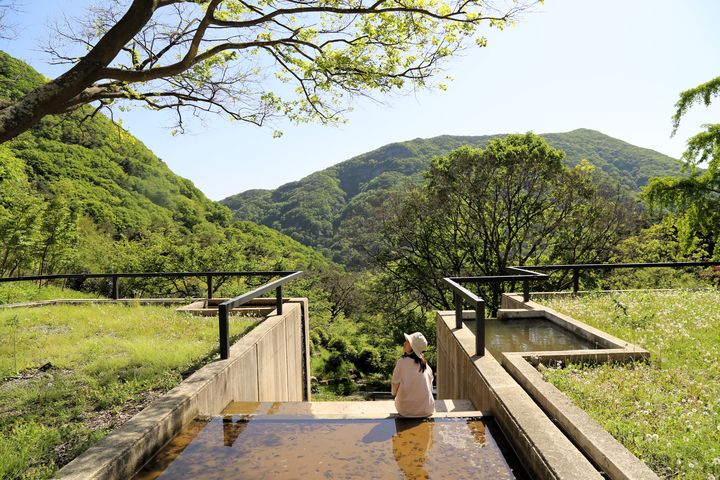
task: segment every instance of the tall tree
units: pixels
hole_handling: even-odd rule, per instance
[[[23,164],[4,147],[0,147],[0,276],[9,276],[27,272],[33,262],[34,250],[40,234],[41,218],[43,210],[43,203],[41,199],[34,195]]]
[[[549,146],[541,137],[529,133],[492,140],[486,150],[464,147],[434,161],[425,187],[408,195],[397,214],[386,224],[384,248],[377,260],[397,286],[398,293],[415,297],[418,305],[436,308],[451,308],[451,297],[441,278],[456,275],[486,275],[502,273],[507,266],[556,262],[571,263],[604,261],[611,255],[614,243],[632,228],[633,202],[620,190],[611,185],[594,183],[592,166],[585,162],[571,169],[563,166],[564,153]],[[490,302],[498,292],[483,292]]]
[[[57,62],[65,62],[73,66],[64,74],[15,101],[0,104],[0,141],[11,139],[31,127],[45,115],[69,112],[82,104],[94,103],[99,109],[119,100],[139,101],[152,109],[173,109],[177,114],[177,126],[182,129],[182,111],[222,113],[240,121],[261,125],[271,116],[286,116],[296,121],[336,122],[346,108],[346,99],[373,91],[384,93],[407,86],[424,87],[439,70],[440,62],[460,48],[467,39],[474,37],[481,24],[502,28],[533,0],[514,0],[510,3],[475,0],[450,1],[402,0],[273,0],[256,2],[245,0],[133,0],[129,3],[115,0],[95,9],[86,24],[70,24],[59,30],[60,36],[77,48],[67,54],[57,47],[47,47]],[[485,37],[478,37],[478,45],[485,45]],[[290,84],[292,88],[281,89],[281,83]],[[88,51],[78,56],[77,47]]]
[[[681,233],[686,252],[700,248],[712,257],[717,257],[720,238],[720,124],[704,124],[704,130],[689,139],[683,157],[689,171],[688,175],[680,178],[660,177],[652,179],[644,192],[646,199],[650,206],[673,215]],[[699,103],[709,106],[714,98],[720,95],[720,76],[708,82],[683,92],[675,106],[676,111],[673,117],[673,135],[676,131],[684,115],[695,105]],[[696,168],[700,164],[707,165],[707,169],[703,171]]]

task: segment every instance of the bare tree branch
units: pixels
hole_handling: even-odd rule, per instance
[[[503,27],[536,0],[516,0],[502,13],[491,2],[473,0],[425,5],[413,0],[339,0],[330,5],[324,0],[278,0],[270,4],[227,0],[132,0],[127,8],[116,0],[91,10],[88,20],[66,20],[64,28],[59,28],[57,39],[71,48],[66,52],[54,44],[45,48],[55,63],[73,63],[69,71],[12,103],[0,103],[0,141],[11,139],[31,127],[45,115],[67,112],[96,101],[103,108],[110,108],[115,101],[137,101],[153,109],[173,109],[178,115],[178,125],[182,125],[182,111],[219,113],[258,125],[275,116],[285,116],[296,122],[310,121],[335,122],[353,97],[401,90],[407,85],[426,87],[445,59],[455,53],[484,25]],[[80,48],[88,50],[84,55],[72,54]]]

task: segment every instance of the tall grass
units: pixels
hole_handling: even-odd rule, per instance
[[[169,389],[215,353],[218,343],[217,323],[214,318],[195,317],[177,313],[172,308],[129,305],[104,304],[80,306],[61,306],[0,310],[0,408],[0,479],[45,479],[124,420],[134,408],[139,408],[149,392],[156,395]],[[254,325],[253,320],[231,319],[231,336],[238,337]]]
[[[713,291],[689,291],[655,292],[646,291],[550,299],[542,303],[607,332],[648,349],[651,353],[651,362],[628,365],[605,365],[594,367],[576,365],[547,371],[546,378],[567,394],[630,450],[644,461],[663,478],[713,479],[720,480],[720,293]]]

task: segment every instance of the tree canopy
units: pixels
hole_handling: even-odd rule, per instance
[[[551,147],[542,137],[529,133],[510,135],[490,141],[486,149],[463,147],[434,160],[425,187],[410,192],[388,218],[384,229],[383,244],[377,260],[390,280],[386,283],[399,294],[417,296],[417,305],[443,309],[453,307],[442,278],[447,276],[490,275],[504,272],[507,266],[552,263],[592,263],[605,261],[612,255],[615,244],[634,228],[634,204],[617,185],[596,183],[590,163],[582,162],[571,169],[563,165],[564,152]],[[497,295],[483,295],[491,301]]]
[[[711,257],[717,257],[717,245],[720,240],[720,124],[705,124],[703,130],[689,139],[683,157],[689,170],[689,175],[681,178],[660,177],[652,179],[645,191],[646,200],[653,207],[674,216],[686,251],[699,249]],[[673,133],[676,131],[684,115],[695,105],[699,103],[709,106],[720,93],[720,76],[694,88],[681,92],[673,119]],[[708,165],[706,170],[697,170],[698,165]]]
[[[440,63],[474,37],[479,45],[485,45],[485,37],[475,37],[481,23],[502,29],[533,1],[515,0],[511,2],[418,0],[133,0],[128,3],[118,0],[94,8],[86,22],[73,22],[57,30],[62,44],[46,47],[56,62],[73,65],[67,72],[16,101],[0,104],[0,141],[6,141],[31,127],[44,115],[64,113],[91,102],[100,109],[120,100],[138,101],[153,109],[173,109],[177,114],[177,127],[183,129],[183,111],[221,113],[234,119],[260,125],[276,115],[299,121],[337,122],[352,97],[374,91],[384,93],[407,86],[425,87],[439,71]]]

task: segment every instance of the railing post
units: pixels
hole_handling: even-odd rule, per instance
[[[573,293],[578,293],[579,289],[579,269],[577,268],[573,268],[572,272],[573,289]]]
[[[278,286],[276,289],[276,307],[277,313],[278,315],[282,315],[283,311],[283,303],[282,290],[282,286]]]
[[[454,292],[453,294],[454,298],[455,310],[456,325],[456,329],[462,329],[463,325],[462,322],[463,318],[463,312],[462,308],[463,306],[462,297],[458,293]]]
[[[212,275],[207,275],[207,300],[212,299],[213,293],[213,279]]]
[[[224,360],[229,358],[229,317],[228,306],[220,304],[218,307],[219,321],[219,342],[220,358]]]
[[[526,281],[523,281],[523,302],[527,303],[530,299],[530,283],[528,280],[524,280]]]
[[[117,275],[112,275],[111,278],[112,299],[116,300],[119,299],[119,288],[118,279]]]
[[[484,356],[485,350],[485,308],[484,301],[481,300],[475,303],[475,327],[476,351],[476,355],[481,357]]]

